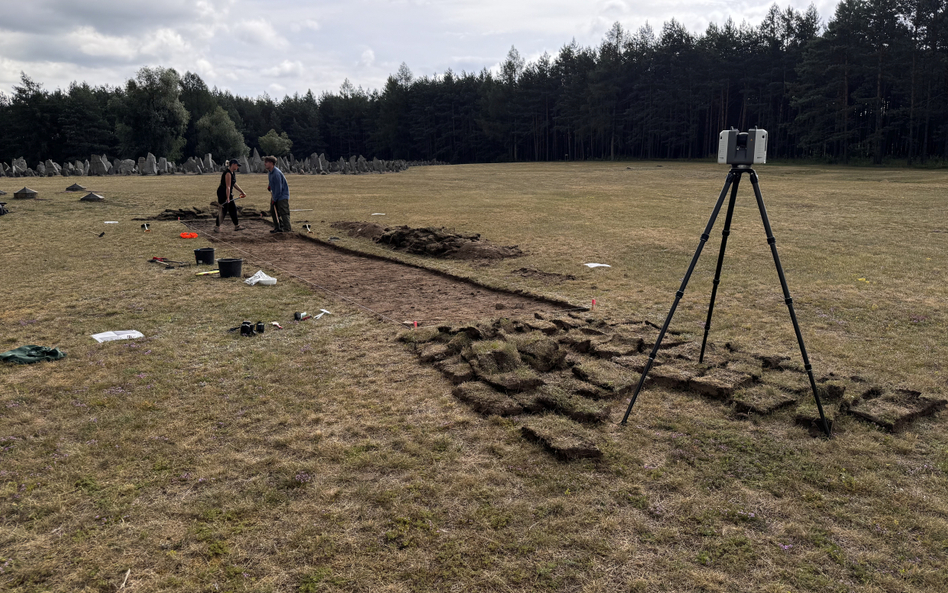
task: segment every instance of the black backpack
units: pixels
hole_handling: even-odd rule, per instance
[[[5,204],[4,202],[0,202],[0,216],[7,214],[9,211],[5,208]]]

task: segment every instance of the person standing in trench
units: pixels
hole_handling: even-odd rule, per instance
[[[229,159],[227,168],[223,171],[220,184],[217,190],[217,194],[218,202],[220,206],[214,230],[215,233],[220,231],[220,227],[226,214],[229,214],[234,225],[234,230],[244,230],[239,224],[237,210],[234,200],[233,193],[235,189],[240,193],[238,198],[243,198],[247,196],[243,191],[236,183],[236,173],[240,166],[239,162],[235,159]]]
[[[268,173],[269,184],[268,189],[271,193],[271,214],[273,218],[274,228],[270,233],[291,232],[288,184],[284,175],[280,169],[276,167],[277,159],[273,156],[265,156],[264,165]]]

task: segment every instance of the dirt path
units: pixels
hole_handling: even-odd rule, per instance
[[[462,323],[488,318],[531,315],[535,312],[549,312],[571,309],[570,305],[494,290],[438,273],[383,259],[351,253],[307,239],[296,234],[269,234],[271,226],[263,221],[248,220],[240,222],[247,230],[234,233],[226,223],[219,235],[212,233],[213,221],[191,221],[187,225],[213,242],[226,242],[242,252],[244,261],[243,271],[248,275],[262,266],[281,274],[291,274],[317,288],[329,292],[332,297],[346,300],[396,323],[417,321],[419,326]]]

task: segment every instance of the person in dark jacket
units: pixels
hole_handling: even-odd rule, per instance
[[[269,184],[268,189],[271,193],[271,214],[273,218],[274,226],[272,233],[291,232],[288,185],[285,177],[281,170],[276,167],[277,158],[273,156],[266,156],[264,160],[264,165],[268,173]]]
[[[234,224],[234,230],[244,230],[239,224],[237,210],[234,200],[233,194],[235,189],[239,192],[239,198],[244,198],[246,195],[236,182],[236,173],[240,166],[239,162],[235,159],[229,159],[227,168],[223,171],[220,184],[217,190],[217,196],[220,207],[214,232],[219,232],[225,214],[229,214]]]

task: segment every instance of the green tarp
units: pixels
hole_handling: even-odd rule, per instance
[[[26,345],[15,349],[0,353],[0,361],[22,364],[27,364],[44,361],[55,361],[63,358],[67,355],[57,348],[51,348],[35,345]]]

